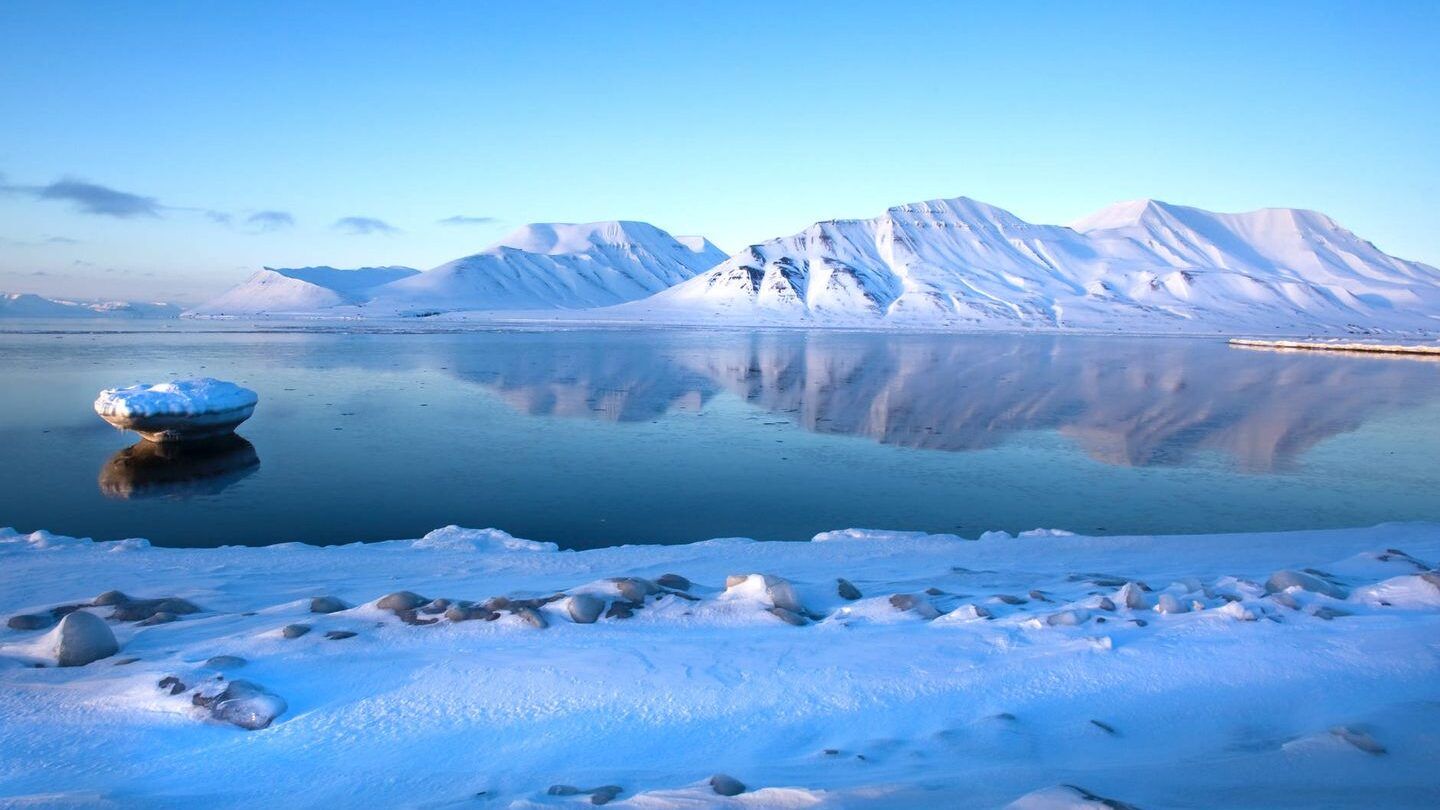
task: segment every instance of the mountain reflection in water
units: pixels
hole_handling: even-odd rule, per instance
[[[709,344],[622,340],[544,342],[520,351],[447,357],[447,372],[490,388],[514,408],[528,415],[588,418],[619,422],[652,420],[670,411],[697,409],[724,391],[817,433],[864,436],[886,444],[948,452],[993,448],[1018,432],[1056,431],[1078,443],[1089,456],[1104,463],[1129,466],[1178,465],[1207,450],[1225,453],[1245,472],[1280,471],[1321,440],[1359,427],[1364,422],[1429,400],[1440,366],[1384,357],[1346,357],[1238,352],[1219,342],[1185,339],[1133,341],[1042,336],[898,336],[868,340],[862,335],[771,333]]]

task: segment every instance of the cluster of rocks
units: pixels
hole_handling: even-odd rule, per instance
[[[546,628],[549,622],[543,609],[558,602],[565,613],[575,624],[590,624],[602,619],[628,619],[658,598],[672,597],[694,602],[700,598],[689,593],[693,583],[678,574],[666,574],[653,580],[637,577],[617,577],[605,581],[614,592],[608,596],[593,592],[557,593],[542,597],[494,596],[481,601],[445,598],[429,598],[410,591],[399,591],[384,595],[374,602],[377,608],[391,612],[404,623],[417,626],[434,625],[443,619],[453,623],[472,621],[496,621],[506,614],[536,629]],[[347,609],[347,605],[332,597],[316,597],[311,604],[311,612],[326,613]],[[283,630],[288,637],[297,637],[306,631],[293,624]],[[333,637],[334,630],[326,636]]]
[[[547,794],[553,796],[573,796],[588,795],[591,803],[595,805],[608,804],[625,791],[619,785],[608,785],[592,788],[582,788],[566,784],[554,784],[547,789]],[[705,782],[716,795],[727,797],[737,796],[747,791],[746,785],[733,777],[725,774],[715,774]]]
[[[199,685],[193,689],[178,675],[167,675],[156,683],[156,688],[170,696],[178,696],[191,691],[191,704],[204,710],[207,716],[214,720],[234,725],[247,730],[256,730],[266,728],[289,708],[284,699],[256,683],[246,680],[228,680],[216,671],[228,671],[246,666],[248,662],[243,657],[232,655],[218,655],[205,660],[201,670],[209,670],[213,673],[200,679]]]
[[[556,784],[548,788],[547,793],[553,796],[565,796],[588,795],[591,803],[595,805],[604,805],[612,801],[620,794],[624,792],[622,787],[615,785],[608,785],[592,788],[580,788],[572,785]]]
[[[133,622],[145,626],[175,621],[179,616],[197,612],[201,609],[187,600],[174,597],[151,599],[134,599],[119,591],[105,591],[89,603],[67,604],[53,607],[42,613],[22,614],[10,617],[6,624],[11,629],[25,631],[53,628],[46,644],[59,667],[81,666],[113,655],[120,649],[115,635],[105,621],[85,609],[112,608],[109,619],[116,622]]]
[[[104,606],[113,608],[109,617],[112,621],[123,622],[135,622],[142,626],[148,626],[176,621],[180,616],[194,614],[202,609],[185,599],[174,597],[167,597],[144,599],[133,598],[116,589],[102,593],[92,602],[92,606]]]
[[[267,727],[288,709],[285,700],[255,683],[245,680],[228,681],[217,679],[196,690],[192,696],[192,705],[205,709],[212,719],[232,724],[247,730],[259,730]],[[184,691],[184,685],[176,681],[180,691],[171,686],[170,694],[178,694]]]

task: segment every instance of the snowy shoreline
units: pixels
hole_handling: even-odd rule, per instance
[[[441,529],[420,539],[349,545],[163,549],[138,540],[103,543],[0,529],[0,608],[6,617],[77,608],[108,620],[120,651],[81,667],[43,666],[48,628],[0,630],[0,802],[44,806],[250,806],[258,804],[541,807],[590,805],[592,794],[550,795],[550,786],[619,786],[614,807],[981,807],[1100,806],[1062,784],[1141,807],[1432,806],[1440,797],[1431,772],[1439,752],[1440,525],[1391,524],[1365,529],[1242,535],[1089,538],[1056,532],[959,536],[849,530],[798,543],[721,539],[686,545],[563,551],[492,530]],[[246,731],[201,705],[228,682],[244,679],[285,706],[266,728]],[[708,780],[718,773],[739,779],[746,791],[722,797]],[[403,591],[451,600],[449,605],[380,598]],[[312,598],[336,597],[346,609],[314,614]],[[183,603],[197,609],[157,623],[152,616]]]

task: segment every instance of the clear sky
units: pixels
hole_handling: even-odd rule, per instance
[[[1147,196],[1226,212],[1278,205],[1319,209],[1392,254],[1440,265],[1440,2],[813,2],[282,2],[200,3],[9,0],[0,14],[0,290],[89,297],[161,298],[191,303],[238,281],[258,266],[404,264],[424,268],[476,251],[523,222],[641,219],[678,234],[703,233],[728,251],[829,218],[872,216],[897,203],[962,194],[1002,206],[1031,221],[1066,223],[1113,201]]]

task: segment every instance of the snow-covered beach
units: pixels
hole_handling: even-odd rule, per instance
[[[1102,806],[1086,794],[1142,807],[1433,807],[1440,713],[1440,525],[1392,524],[1366,529],[1261,535],[1090,538],[1055,532],[962,537],[873,531],[826,532],[808,544],[722,539],[693,544],[565,551],[491,530],[440,529],[420,539],[323,548],[290,543],[260,548],[160,549],[141,541],[95,543],[47,534],[0,533],[4,615],[33,616],[35,625],[117,589],[88,611],[106,619],[120,650],[82,667],[56,667],[45,657],[48,628],[0,630],[0,803],[9,806],[578,806],[615,792],[612,807],[923,807]],[[284,711],[258,731],[229,724],[198,703],[238,679],[279,700]],[[744,792],[722,797],[709,781],[718,773],[740,781]]]

